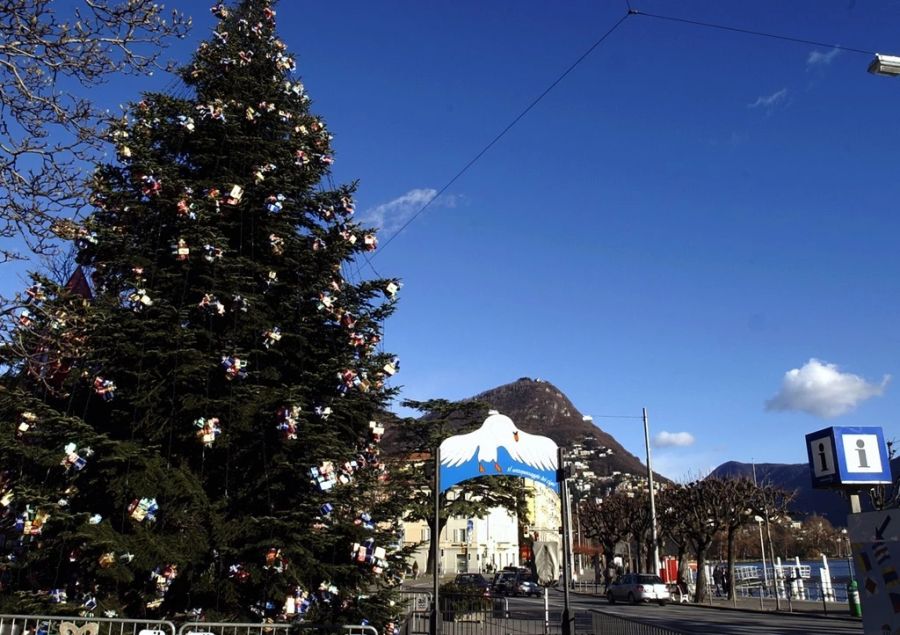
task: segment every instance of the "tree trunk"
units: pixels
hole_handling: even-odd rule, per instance
[[[697,550],[697,574],[695,590],[695,603],[701,603],[706,600],[707,588],[708,585],[705,567],[707,558],[708,544]]]
[[[727,595],[728,599],[734,599],[735,595],[735,541],[737,533],[737,529],[729,528],[727,536],[727,576],[726,580],[727,588]]]
[[[440,534],[446,526],[448,518],[442,517],[440,519],[440,524],[437,533],[434,529],[434,519],[433,517],[428,520],[428,525],[432,539],[440,540]],[[429,539],[426,570],[425,571],[425,575],[432,575],[434,571],[434,554],[432,542]]]
[[[643,557],[642,540],[639,539],[635,541],[635,555],[634,562],[630,563],[630,567],[634,567],[636,563],[638,573],[643,573]]]
[[[676,581],[680,589],[686,591],[688,587],[687,585],[689,578],[687,574],[687,565],[686,554],[687,550],[686,545],[678,545],[677,550],[677,559],[678,563],[677,574],[677,579]]]

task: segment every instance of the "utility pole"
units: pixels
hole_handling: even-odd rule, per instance
[[[437,446],[434,453],[434,528],[430,535],[433,558],[433,602],[431,620],[431,635],[441,635],[443,620],[440,609],[439,593],[440,579],[440,543],[439,538],[440,526],[440,450]]]
[[[563,570],[564,604],[562,615],[562,635],[575,635],[574,615],[570,611],[570,587],[572,583],[572,558],[570,505],[567,482],[568,476],[565,461],[565,451],[561,446],[558,450],[557,463],[557,480],[559,484],[561,507],[563,550]]]
[[[657,520],[655,504],[655,492],[651,459],[650,439],[647,409],[642,407],[642,415],[644,430],[646,453],[646,459],[650,499],[651,523],[651,536],[653,548],[654,569],[653,574],[659,576],[660,568],[659,548],[657,530]]]

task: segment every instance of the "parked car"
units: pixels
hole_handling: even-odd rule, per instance
[[[492,590],[494,595],[501,596],[540,596],[544,593],[541,588],[537,583],[529,569],[525,568],[508,568],[496,574],[492,583]]]
[[[526,575],[518,574],[517,579],[514,585],[513,595],[530,596],[534,596],[538,597],[543,596],[543,590],[538,584],[536,580],[529,574]]]
[[[607,600],[612,604],[618,600],[627,601],[631,603],[648,602],[656,602],[663,607],[671,598],[670,592],[660,577],[656,575],[631,573],[620,576],[607,587]]]
[[[455,577],[454,584],[461,589],[477,591],[481,591],[483,595],[490,596],[491,592],[491,583],[479,573],[460,573]]]

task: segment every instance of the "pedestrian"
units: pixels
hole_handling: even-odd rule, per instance
[[[418,562],[414,561],[412,568],[412,573],[414,581],[416,579],[417,579],[419,573],[419,569]]]
[[[716,596],[721,596],[724,589],[725,582],[723,569],[721,565],[715,567],[713,572],[713,576],[715,587],[715,592]]]

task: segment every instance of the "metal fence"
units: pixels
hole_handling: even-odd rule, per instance
[[[176,627],[172,622],[153,620],[135,620],[111,618],[99,618],[52,616],[15,615],[0,615],[0,635],[176,635]]]
[[[443,635],[559,635],[562,631],[562,615],[558,606],[545,615],[543,606],[536,603],[500,597],[496,598],[473,596],[440,595],[441,631]],[[409,609],[402,630],[403,635],[423,635],[431,633],[431,618],[432,604],[428,595],[426,606],[424,597],[411,598],[407,605]],[[593,633],[590,614],[586,611],[575,613],[575,628],[577,632]]]
[[[371,625],[330,625],[295,623],[240,623],[218,622],[191,622],[182,625],[179,629],[178,635],[287,635],[291,633],[318,635],[378,635],[377,630]]]
[[[686,632],[643,623],[624,618],[620,616],[600,610],[592,610],[592,633],[606,635],[685,635]]]
[[[377,630],[370,625],[322,625],[316,624],[196,622],[184,623],[178,630],[171,621],[137,620],[111,618],[9,615],[0,615],[0,635],[281,635],[292,633],[316,635],[378,635]]]

